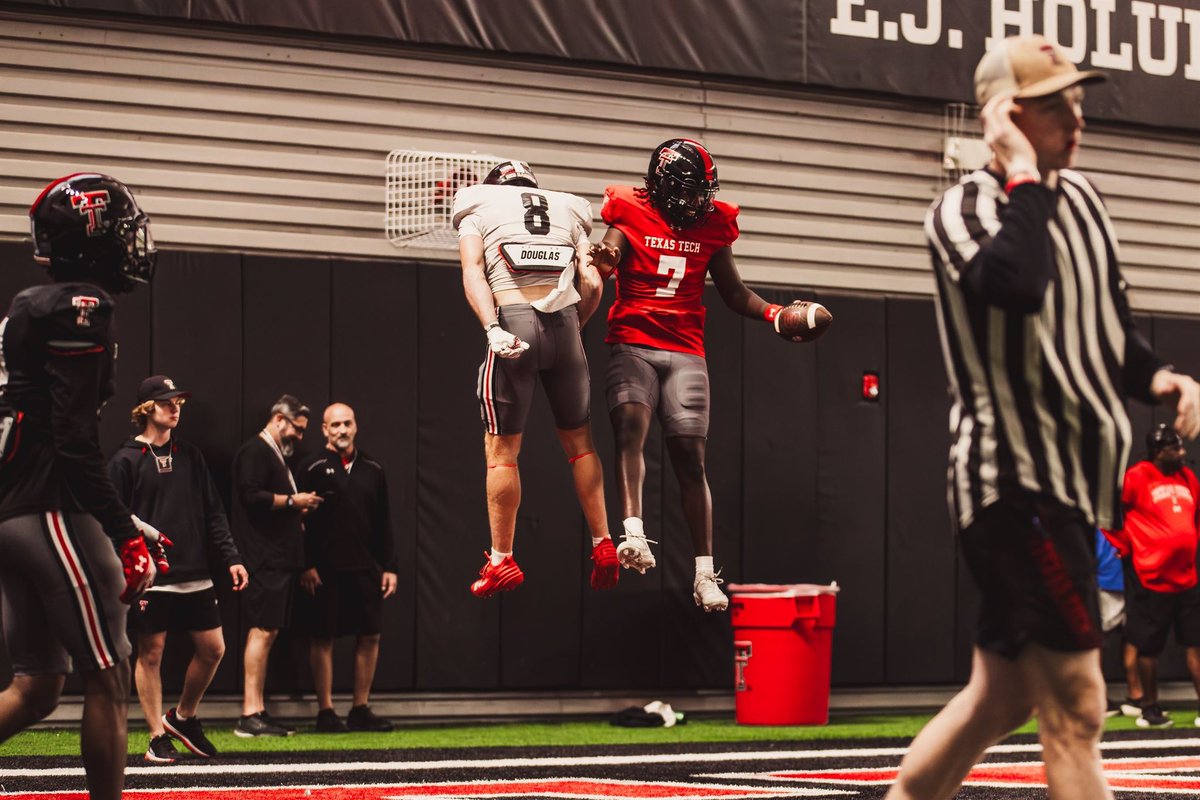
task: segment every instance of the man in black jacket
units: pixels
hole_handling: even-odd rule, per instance
[[[156,254],[149,231],[149,221],[124,183],[96,173],[77,173],[51,182],[35,200],[29,212],[35,260],[47,267],[52,282],[19,292],[0,324],[0,592],[3,602],[3,631],[14,674],[13,682],[0,694],[0,743],[49,714],[56,706],[73,660],[84,684],[81,752],[90,798],[116,800],[121,796],[125,769],[130,646],[125,630],[126,606],[152,584],[157,567],[165,572],[159,537],[135,519],[113,489],[99,443],[98,410],[112,394],[115,361],[114,296],[152,279]]]
[[[139,518],[170,534],[174,541],[171,572],[150,589],[133,611],[133,628],[139,633],[135,674],[139,700],[151,734],[144,760],[155,763],[173,763],[179,756],[172,743],[172,735],[199,757],[213,757],[217,751],[205,735],[196,714],[198,706],[223,657],[225,648],[216,593],[208,565],[206,542],[214,544],[230,574],[234,592],[244,589],[248,575],[234,543],[223,507],[200,449],[173,435],[189,393],[178,389],[169,377],[156,374],[141,383],[131,421],[142,429],[140,434],[127,440],[109,462],[109,474],[119,496]],[[168,631],[189,632],[194,649],[177,706],[162,715],[161,659]]]
[[[304,565],[303,516],[321,505],[321,498],[312,492],[299,492],[287,462],[307,428],[310,411],[293,396],[284,394],[273,406],[266,427],[239,449],[233,463],[235,491],[234,522],[240,548],[252,579],[243,595],[244,618],[249,628],[243,655],[244,667],[243,712],[233,733],[243,737],[290,735],[294,730],[274,722],[265,708],[264,691],[269,654],[280,630],[289,626],[295,577]]]
[[[307,459],[298,472],[300,488],[314,492],[326,502],[306,519],[306,568],[299,580],[308,597],[301,595],[302,617],[311,636],[310,659],[318,702],[317,731],[391,731],[393,724],[371,712],[368,702],[378,656],[381,626],[382,600],[396,593],[397,565],[384,469],[355,446],[357,427],[354,412],[347,404],[334,403],[324,411],[322,430],[328,443],[325,449]],[[332,655],[335,636],[356,634],[353,703],[345,722],[337,715],[332,703]]]

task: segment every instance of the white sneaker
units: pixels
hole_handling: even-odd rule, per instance
[[[637,570],[640,574],[645,574],[647,570],[656,566],[656,560],[649,546],[650,541],[644,535],[625,531],[617,552],[618,559],[623,567]]]
[[[707,612],[727,610],[729,600],[718,586],[725,581],[719,577],[719,572],[702,572],[695,575],[693,595],[696,605],[702,607]]]

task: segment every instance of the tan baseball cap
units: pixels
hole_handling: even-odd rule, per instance
[[[1104,73],[1097,71],[1079,71],[1060,46],[1040,35],[1009,37],[986,53],[978,64],[974,77],[976,101],[981,106],[1000,93],[1014,90],[1016,98],[1031,98],[1047,96],[1078,84],[1099,82],[1108,79]]]

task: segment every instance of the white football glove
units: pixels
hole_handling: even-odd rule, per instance
[[[487,329],[486,333],[491,351],[501,358],[517,358],[526,350],[531,346],[511,333],[505,330],[498,325],[494,325]]]

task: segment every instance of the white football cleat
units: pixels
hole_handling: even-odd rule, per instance
[[[649,546],[651,542],[643,535],[626,530],[617,551],[618,560],[623,567],[636,570],[641,574],[645,574],[647,570],[656,566],[656,560]]]
[[[719,572],[698,572],[695,577],[693,595],[696,605],[702,607],[705,612],[723,611],[728,608],[728,599],[718,586],[725,581],[719,577]]]

